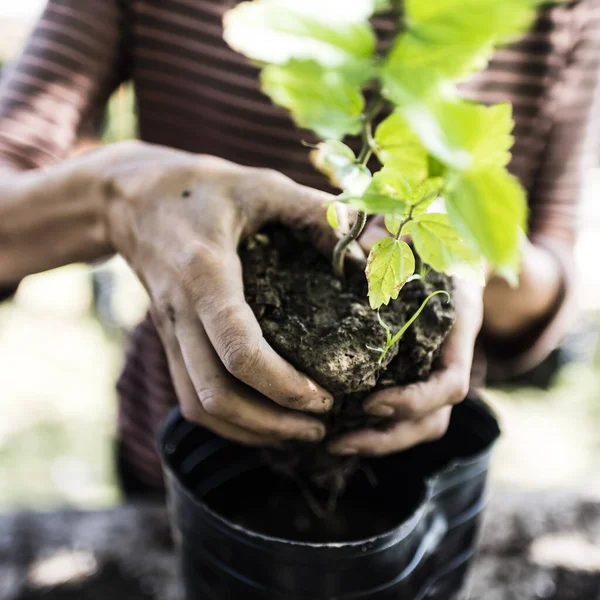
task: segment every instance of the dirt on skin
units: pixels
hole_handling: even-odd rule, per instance
[[[402,338],[387,354],[382,365],[378,364],[379,352],[373,349],[385,345],[386,335],[367,299],[367,284],[364,271],[348,261],[346,279],[343,284],[333,275],[330,261],[319,253],[308,241],[282,228],[271,228],[247,240],[240,249],[246,298],[256,315],[268,342],[297,369],[309,375],[335,396],[334,409],[323,418],[329,432],[326,440],[318,445],[291,441],[282,451],[269,451],[267,459],[271,465],[300,481],[308,481],[337,493],[342,489],[347,479],[358,468],[358,458],[335,457],[326,452],[326,443],[344,432],[367,427],[385,427],[389,420],[368,416],[361,406],[371,391],[391,386],[400,386],[426,379],[431,372],[442,344],[454,321],[454,308],[444,295],[435,296]],[[438,290],[451,291],[451,280],[431,271],[424,281],[415,280],[405,285],[398,299],[381,310],[381,316],[395,334],[415,313],[429,294]]]

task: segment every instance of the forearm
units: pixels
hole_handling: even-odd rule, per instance
[[[560,264],[556,258],[544,248],[535,245],[529,241],[525,241],[523,246],[522,265],[518,287],[512,288],[503,278],[491,277],[484,291],[484,328],[487,333],[497,337],[510,338],[523,332],[550,317],[561,297],[563,284]]]
[[[94,260],[108,255],[113,252],[107,233],[102,185],[94,177],[90,171],[76,161],[67,161],[51,169],[36,171],[2,171],[0,178],[0,287],[13,284],[28,275],[75,262]]]

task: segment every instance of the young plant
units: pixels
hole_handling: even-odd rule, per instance
[[[313,131],[321,140],[311,153],[311,161],[342,192],[328,208],[328,221],[338,229],[337,203],[346,204],[357,212],[353,225],[343,236],[334,251],[333,268],[343,278],[345,250],[359,238],[369,215],[382,215],[390,235],[378,241],[371,250],[366,267],[370,305],[375,310],[397,298],[404,284],[431,269],[452,276],[474,278],[483,283],[483,264],[515,283],[519,269],[519,244],[526,226],[527,208],[524,189],[506,168],[511,156],[513,120],[510,104],[486,106],[461,98],[455,84],[486,65],[494,47],[515,37],[532,23],[538,0],[306,0],[254,0],[241,3],[225,15],[225,40],[235,49],[260,64],[262,89],[277,104],[289,110],[297,126]],[[376,54],[377,40],[369,19],[377,12],[394,10],[399,27],[390,49],[385,55]],[[395,336],[386,326],[387,342],[381,357],[416,319],[432,295]],[[342,139],[357,135],[363,141],[358,156]],[[370,170],[373,155],[378,159],[378,170]],[[415,254],[420,258],[421,273],[417,276]],[[412,247],[404,240],[410,235]]]

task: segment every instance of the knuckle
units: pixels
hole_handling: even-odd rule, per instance
[[[254,171],[256,178],[261,182],[267,185],[282,185],[291,183],[293,181],[291,179],[282,173],[276,170],[267,168],[256,168]]]
[[[190,277],[195,278],[201,266],[204,255],[203,252],[203,245],[196,241],[193,241],[186,244],[177,257],[177,267],[183,282],[186,283]]]
[[[232,417],[232,403],[227,401],[227,395],[226,391],[209,388],[204,388],[198,391],[198,395],[203,408],[209,415],[227,420]]]
[[[189,403],[183,404],[183,402],[180,406],[180,410],[185,420],[194,423],[202,423],[202,408],[194,403],[189,405]]]
[[[407,388],[402,399],[402,414],[405,418],[414,419],[420,415],[421,409],[421,398],[416,389],[414,388]]]
[[[263,202],[265,198],[268,198],[271,190],[289,184],[293,181],[278,171],[267,168],[253,168],[247,167],[241,172],[243,176],[238,178],[232,190],[234,198],[239,206],[243,208],[258,202]]]
[[[256,368],[259,361],[259,355],[258,348],[250,344],[244,335],[234,329],[230,329],[229,333],[225,335],[221,345],[223,363],[228,371],[235,377],[239,379],[243,378],[249,373]]]
[[[224,272],[223,258],[220,258],[223,253],[215,244],[197,239],[191,242],[187,243],[177,257],[177,269],[180,281],[188,294],[195,298],[201,294],[201,291],[211,285],[211,279]]]
[[[428,440],[432,441],[436,441],[444,437],[447,432],[449,424],[449,413],[446,411],[440,411],[432,420],[429,426]]]
[[[450,395],[450,404],[455,405],[461,403],[466,397],[469,391],[470,383],[468,375],[464,375],[461,373],[457,373],[455,377],[455,381]]]

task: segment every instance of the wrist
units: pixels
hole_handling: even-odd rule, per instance
[[[553,256],[542,248],[536,246],[527,240],[523,243],[522,264],[517,287],[513,287],[501,277],[491,277],[484,292],[485,320],[485,330],[491,335],[508,338],[517,335],[550,317],[560,299],[563,285],[560,266]]]
[[[0,188],[0,285],[13,283],[28,275],[72,263],[94,260],[110,254],[111,250],[104,221],[103,205],[90,182],[88,175],[68,161],[50,169],[25,171],[4,171]]]

